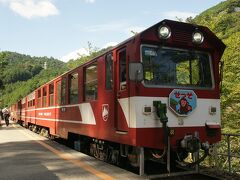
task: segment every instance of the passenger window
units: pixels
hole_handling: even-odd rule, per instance
[[[98,89],[97,72],[97,62],[95,62],[89,66],[85,69],[85,101],[89,101],[96,100],[98,96]]]
[[[105,63],[106,71],[106,88],[107,90],[111,90],[113,87],[113,61],[112,54],[108,54],[106,57]]]
[[[49,87],[49,94],[50,106],[53,106],[54,104],[54,84],[50,84]]]
[[[120,72],[119,70],[120,74],[119,73],[120,81],[120,90],[122,90],[126,89],[126,50],[122,51],[119,53],[119,58],[120,64],[119,62],[120,66]]]
[[[73,73],[75,74],[71,74],[69,78],[70,80],[70,87],[69,85],[70,89],[69,88],[70,95],[70,104],[74,104],[78,103],[78,73]]]
[[[66,103],[66,78],[64,78],[62,79],[61,88],[61,105],[67,104]]]
[[[39,89],[38,92],[37,106],[39,109],[41,106],[41,89]]]
[[[44,87],[43,90],[43,107],[46,107],[47,105],[47,87]]]
[[[56,104],[59,105],[60,105],[61,99],[61,81],[59,81],[55,84],[57,84],[57,93]]]

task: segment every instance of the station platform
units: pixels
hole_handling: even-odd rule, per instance
[[[98,160],[50,140],[22,127],[14,122],[10,122],[10,124],[7,128],[3,120],[0,127],[0,180],[36,180],[40,179],[49,180],[69,180],[92,179],[90,180],[99,179],[106,179],[110,180],[115,179],[145,179],[140,176],[117,167]]]

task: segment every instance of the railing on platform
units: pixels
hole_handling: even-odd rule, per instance
[[[228,163],[228,169],[229,173],[232,173],[232,160],[233,156],[235,158],[239,158],[238,164],[237,164],[240,170],[240,155],[237,154],[238,153],[240,154],[240,140],[239,142],[240,138],[240,134],[231,134],[223,133],[222,136],[226,137],[227,145],[227,153],[219,153],[219,155],[227,157]],[[236,144],[237,145],[236,150],[234,147],[234,153],[232,153],[231,148],[231,137],[239,138],[238,139],[238,140]],[[236,151],[237,150],[237,153]]]
[[[206,160],[208,165],[216,168],[220,170],[228,171],[230,173],[235,173],[240,174],[240,134],[237,134],[223,133],[221,142],[215,145],[213,149],[213,155],[207,160]]]

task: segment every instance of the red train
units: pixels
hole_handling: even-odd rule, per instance
[[[89,153],[97,158],[117,164],[123,159],[128,161],[131,165],[140,167],[140,174],[144,174],[144,161],[151,159],[157,160],[162,159],[169,165],[170,161],[170,156],[182,163],[189,153],[195,153],[201,149],[205,152],[204,156],[193,163],[198,163],[206,156],[211,145],[221,140],[220,104],[220,84],[221,80],[220,71],[221,57],[226,47],[208,28],[191,24],[166,20],[164,20],[119,44],[108,51],[86,63],[60,76],[45,84],[12,106],[12,117],[28,127],[48,130],[50,137],[60,137],[68,140],[82,151]]]

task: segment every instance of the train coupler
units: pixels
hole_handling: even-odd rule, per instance
[[[198,151],[201,147],[201,146],[199,138],[195,137],[191,135],[186,135],[183,140],[181,140],[180,144],[181,148],[186,150],[188,152],[193,153]]]

